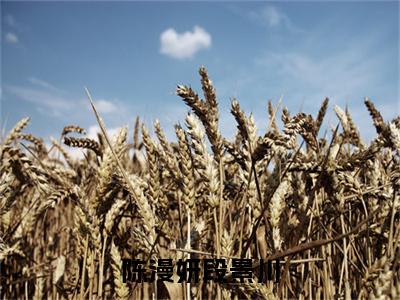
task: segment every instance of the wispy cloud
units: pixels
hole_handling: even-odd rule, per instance
[[[381,56],[370,56],[361,50],[357,51],[353,49],[345,49],[341,52],[328,54],[324,56],[315,56],[306,52],[298,52],[268,53],[262,58],[255,61],[261,66],[270,68],[275,70],[275,74],[281,81],[281,87],[288,93],[322,98],[326,95],[334,98],[338,101],[345,101],[362,91],[366,92],[370,91],[370,84],[382,81],[380,67],[384,58]]]
[[[4,84],[4,92],[17,100],[24,101],[32,103],[38,112],[45,116],[60,117],[72,112],[77,106],[85,107],[82,99],[70,96],[65,91],[42,79],[34,77],[29,77],[28,80],[32,85],[20,85]]]
[[[3,18],[2,26],[3,24],[5,28],[5,30],[3,30],[4,34],[4,39],[6,43],[11,44],[16,44],[20,43],[20,41],[19,37],[16,32],[20,32],[21,30],[20,25],[16,20],[13,15],[9,14],[6,14]]]
[[[121,101],[118,99],[95,98],[93,101],[97,111],[101,114],[110,116],[115,117],[121,117],[121,116],[126,114],[128,109],[126,105],[123,101]],[[93,113],[92,108],[90,104],[87,100],[88,99],[82,99],[82,103],[84,103],[87,110],[91,113]]]
[[[171,28],[168,29],[163,32],[160,37],[161,46],[160,51],[161,53],[177,59],[185,59],[193,57],[198,51],[211,47],[212,39],[210,34],[202,28],[196,25],[192,31],[188,31],[181,33],[176,32],[175,29]]]
[[[117,106],[112,102],[104,99],[100,99],[95,101],[94,102],[95,106],[99,113],[103,113],[105,114],[112,113],[117,111]]]
[[[63,111],[72,109],[74,104],[72,100],[56,94],[46,90],[34,88],[30,88],[22,86],[12,85],[5,85],[4,91],[11,94],[22,100],[27,101],[36,105],[38,110],[48,113],[49,111],[56,116],[60,115]]]
[[[42,79],[34,77],[29,77],[28,80],[33,86],[11,85],[5,85],[5,92],[9,93],[24,101],[32,103],[36,106],[36,110],[46,115],[50,113],[54,116],[60,116],[64,113],[73,111],[74,108],[79,107],[83,107],[86,113],[91,112],[91,108],[89,104],[83,96],[78,98],[69,96],[65,91]],[[98,111],[103,114],[114,114],[123,107],[123,104],[116,100],[112,100],[112,101],[101,98],[94,101],[94,102]],[[84,113],[81,110],[80,113]]]
[[[37,77],[29,77],[28,80],[31,83],[35,85],[46,89],[50,89],[52,90],[61,92],[62,90],[56,87],[50,83],[44,80],[36,78]]]
[[[9,32],[8,31],[5,35],[5,41],[10,44],[15,44],[19,42],[18,36],[15,33]]]
[[[304,31],[300,27],[295,25],[288,15],[284,13],[281,9],[275,6],[271,5],[265,5],[262,9],[255,11],[251,11],[247,13],[247,17],[251,20],[257,23],[270,28],[283,28],[288,30],[294,33],[301,33]],[[239,13],[243,15],[240,11]]]
[[[273,27],[281,25],[286,23],[286,24],[290,22],[290,20],[287,15],[280,11],[275,7],[270,5],[264,7],[261,11],[255,12],[256,11],[250,12],[250,16],[257,20],[266,24],[269,26]]]
[[[97,140],[98,133],[101,133],[101,131],[100,127],[96,124],[89,126],[89,127],[87,131],[87,137],[93,139]],[[108,137],[112,138],[120,131],[121,127],[114,127],[112,128],[107,128],[107,133]]]

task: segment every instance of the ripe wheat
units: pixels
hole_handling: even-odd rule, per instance
[[[129,143],[127,128],[122,128],[113,140],[109,140],[100,118],[100,127],[104,130],[97,140],[87,138],[85,129],[75,125],[66,126],[59,137],[62,144],[54,140],[48,149],[40,138],[21,132],[28,126],[29,118],[21,119],[0,144],[0,263],[8,268],[1,276],[0,298],[68,299],[101,298],[198,298],[274,299],[283,298],[336,298],[383,299],[400,297],[400,117],[386,123],[371,99],[364,100],[370,114],[378,135],[368,144],[363,141],[349,111],[336,106],[338,125],[328,138],[319,134],[328,108],[328,99],[324,100],[316,117],[303,113],[291,115],[285,107],[281,109],[269,102],[266,111],[268,129],[259,137],[253,117],[244,112],[236,99],[232,100],[231,111],[237,123],[237,132],[232,141],[224,138],[219,129],[219,112],[216,91],[205,68],[199,70],[204,100],[188,86],[178,85],[177,93],[192,111],[186,116],[186,126],[175,126],[176,142],[168,141],[159,122],[154,123],[154,135],[136,118],[133,141]],[[284,263],[279,284],[256,282],[240,284],[226,283],[145,283],[131,284],[122,282],[122,258],[139,258],[145,261],[160,258],[189,258],[223,257],[229,264],[232,258],[279,259]],[[84,159],[74,159],[68,154],[67,147],[79,147],[85,151]],[[276,123],[280,113],[283,125],[281,130]]]

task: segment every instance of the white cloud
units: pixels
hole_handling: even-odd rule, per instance
[[[61,91],[61,90],[57,88],[53,85],[48,82],[41,79],[39,79],[35,77],[31,77],[27,79],[29,80],[28,81],[36,85],[47,89],[51,89],[57,91]]]
[[[62,141],[61,145],[71,158],[75,160],[84,159],[85,157],[84,153],[86,152],[86,149],[81,148],[77,147],[72,147],[66,146]],[[74,136],[81,138],[89,138],[99,142],[98,133],[101,133],[101,128],[96,124],[92,125],[84,128],[89,128],[86,130],[87,134],[86,135],[72,134]],[[123,127],[111,127],[106,129],[108,137],[110,138],[112,142],[121,129]],[[52,143],[45,142],[47,149],[53,148],[49,155],[56,158],[60,158],[58,154],[58,150],[56,148],[52,147]],[[52,135],[48,139],[53,140],[58,142],[58,138],[54,138]],[[63,159],[61,154],[61,161]],[[59,136],[57,133],[55,136]]]
[[[187,31],[183,33],[178,33],[172,28],[167,29],[162,33],[160,37],[161,46],[160,53],[179,59],[185,59],[193,57],[199,50],[210,48],[212,41],[211,35],[202,28],[196,25],[191,33],[191,31]]]
[[[379,75],[371,71],[377,69],[380,63],[380,57],[375,57],[369,56],[368,61],[364,58],[365,53],[357,52],[353,52],[352,49],[345,49],[341,52],[318,58],[309,54],[297,52],[275,53],[269,53],[263,58],[257,61],[260,65],[277,70],[275,75],[281,79],[281,85],[287,90],[289,87],[291,92],[302,93],[308,94],[308,96],[318,96],[321,100],[326,96],[339,99],[343,101],[353,96],[356,91],[363,90],[367,92],[367,88],[370,82],[376,82]]]
[[[82,148],[68,147],[70,146],[63,145],[65,150],[72,159],[75,160],[83,159],[85,157],[84,155],[84,151],[86,151]]]
[[[270,26],[275,26],[279,25],[286,20],[287,22],[288,18],[288,17],[282,13],[277,10],[278,9],[273,6],[267,6],[261,11],[261,15],[268,24]]]
[[[55,94],[45,90],[40,90],[33,88],[28,88],[20,86],[8,85],[4,86],[5,91],[14,95],[23,100],[36,104],[38,108],[50,110],[54,113],[61,112],[72,108],[74,104],[71,100]]]
[[[116,105],[113,103],[109,101],[103,99],[99,99],[99,100],[94,101],[95,106],[99,113],[106,113],[104,114],[115,112],[117,109]]]
[[[304,31],[298,27],[294,25],[291,19],[283,12],[275,6],[268,5],[263,8],[257,11],[251,11],[247,16],[252,20],[259,24],[273,28],[277,28],[282,27],[294,33],[304,33]]]
[[[87,137],[92,139],[97,140],[97,137],[98,133],[101,133],[101,130],[99,126],[97,125],[91,125],[87,131]],[[121,127],[116,127],[112,128],[106,128],[107,133],[108,137],[112,140],[115,135],[120,131]]]
[[[57,87],[46,81],[35,77],[31,77],[27,80],[36,86],[31,88],[31,87],[8,85],[5,86],[5,90],[23,100],[33,103],[37,105],[37,110],[45,114],[50,112],[57,116],[66,111],[69,111],[78,105],[86,108],[91,112],[91,108],[86,99],[73,99],[69,97],[65,97],[65,92]],[[94,101],[96,108],[99,113],[106,114],[116,112],[118,107],[114,102],[103,99],[99,99]]]
[[[62,143],[63,148],[64,148],[71,158],[77,160],[82,159],[86,156],[84,156],[85,149],[76,147],[70,147],[63,144]],[[85,137],[98,141],[98,133],[102,133],[98,125],[90,125],[87,131],[87,135],[85,136],[79,136],[78,134],[78,137]],[[120,131],[121,127],[113,127],[115,128],[111,128],[107,129],[107,133],[109,138],[113,141],[114,136]],[[47,149],[50,149],[53,145],[50,143],[46,143]],[[55,155],[57,152],[53,147],[52,155]],[[49,138],[52,139],[57,140],[52,137]],[[57,157],[59,156],[55,156],[53,157]]]
[[[72,147],[65,145],[62,140],[61,145],[62,147],[68,154],[71,159],[76,160],[84,159],[85,157],[84,153],[86,150],[82,148],[74,147]],[[52,149],[50,152],[50,157],[52,157],[56,159],[60,159],[61,161],[65,162],[64,156],[60,153],[59,152],[57,148],[53,147],[52,143],[46,142],[45,143],[47,150]],[[58,138],[53,138],[55,137],[50,136],[50,140],[54,141],[58,143],[59,143]]]
[[[9,32],[7,34],[6,32],[5,38],[6,42],[12,44],[18,43],[19,41],[19,40],[16,34]]]
[[[61,89],[43,80],[31,77],[27,80],[34,84],[34,86],[4,84],[3,90],[6,95],[4,99],[10,98],[14,101],[25,101],[31,103],[36,111],[45,116],[61,118],[69,118],[73,115],[82,119],[85,120],[84,115],[88,112],[90,108],[86,100],[82,97],[73,97]]]
[[[101,99],[98,99],[94,100],[94,104],[97,111],[101,114],[111,114],[116,112],[123,113],[124,104],[117,100],[112,100],[112,101],[100,98]],[[83,100],[85,104],[87,109],[92,113],[92,109],[90,103],[89,103],[87,99]]]

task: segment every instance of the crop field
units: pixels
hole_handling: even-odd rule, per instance
[[[251,113],[242,110],[238,101],[232,98],[231,111],[237,123],[236,135],[231,140],[223,137],[219,128],[219,112],[216,91],[204,67],[199,68],[202,93],[184,85],[178,85],[176,93],[190,109],[185,120],[177,120],[175,141],[169,141],[158,121],[152,128],[146,128],[138,116],[132,133],[124,127],[111,137],[92,101],[92,108],[101,129],[96,140],[86,137],[86,130],[78,125],[66,124],[58,139],[52,140],[50,146],[40,138],[29,134],[29,117],[22,119],[0,141],[0,229],[1,299],[400,299],[400,117],[385,121],[371,99],[365,99],[365,108],[369,112],[377,134],[368,144],[364,141],[348,110],[330,104],[328,99],[321,99],[321,106],[316,116],[303,112],[291,114],[282,103],[268,103],[264,128],[257,129]],[[323,120],[328,110],[334,110],[337,117],[335,127],[331,128]],[[83,149],[84,157],[79,159],[71,156],[69,151],[71,147]],[[265,270],[273,265],[273,278],[265,278]],[[195,271],[198,278],[185,277],[190,270]],[[187,262],[199,263],[199,268],[195,267]],[[170,270],[165,264],[171,260]],[[205,259],[210,259],[206,269]]]

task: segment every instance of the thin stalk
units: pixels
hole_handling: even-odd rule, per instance
[[[191,221],[190,217],[191,214],[190,209],[188,205],[186,205],[187,217],[187,240],[186,247],[189,251],[191,247]],[[190,282],[188,282],[186,288],[187,286],[186,294],[186,298],[189,300],[190,300],[191,296],[190,294],[191,288]],[[187,254],[188,258],[189,260],[190,258],[190,252]]]
[[[223,232],[224,222],[223,209],[224,205],[223,198],[224,178],[223,170],[223,166],[222,159],[223,161],[222,155],[220,155],[219,164],[220,185],[219,186],[220,190],[219,211],[219,242],[221,248],[221,244]],[[217,283],[217,300],[221,300],[221,289],[219,285]],[[220,254],[220,252],[217,253]]]
[[[88,245],[88,241],[89,237],[90,236],[86,235],[85,244],[85,251],[83,264],[81,280],[80,295],[80,300],[83,300],[84,298],[84,284],[86,265],[87,259]]]
[[[101,299],[102,295],[103,279],[104,262],[105,252],[105,251],[107,239],[107,233],[105,233],[103,244],[102,253],[100,263],[99,277],[98,290],[98,295]]]

